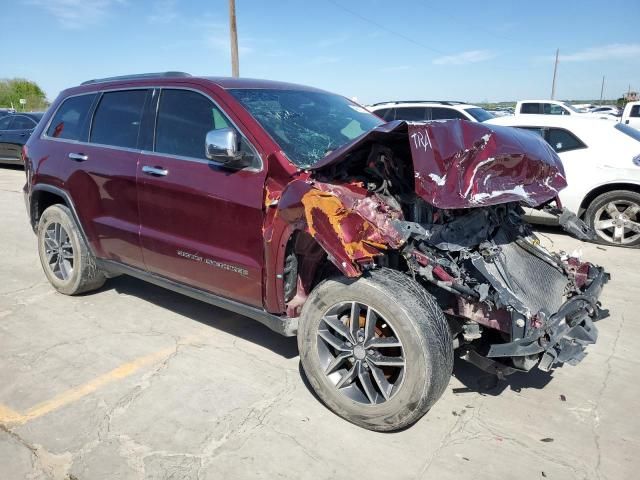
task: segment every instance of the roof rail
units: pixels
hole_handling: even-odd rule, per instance
[[[403,100],[401,101],[390,101],[380,102],[370,105],[373,106],[377,106],[387,104],[413,103],[435,103],[445,105],[463,104],[467,104],[468,102],[461,101],[447,100]]]
[[[168,72],[147,73],[126,75],[109,77],[88,80],[81,83],[81,85],[86,85],[90,84],[103,83],[113,81],[133,80],[140,79],[159,77],[165,78],[186,77],[192,76],[188,73],[176,71],[166,71]]]

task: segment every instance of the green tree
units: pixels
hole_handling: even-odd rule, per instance
[[[26,103],[23,110],[42,110],[48,107],[48,103],[44,92],[35,82],[25,79],[16,78],[12,79],[6,79],[0,80],[0,107],[12,107],[22,111],[23,107],[19,102],[20,99],[25,99]]]

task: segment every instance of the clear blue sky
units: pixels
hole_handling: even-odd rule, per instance
[[[639,0],[579,1],[495,1],[313,0],[236,0],[240,43],[240,76],[274,79],[307,84],[334,91],[366,103],[390,99],[459,99],[473,101],[496,101],[549,96],[555,48],[561,49],[557,97],[566,99],[599,98],[602,75],[606,75],[605,98],[617,98],[630,86],[640,90],[640,4]],[[181,70],[200,75],[230,75],[227,0],[17,0],[3,2],[0,78],[25,77],[39,82],[51,100],[64,88],[91,78],[139,72]],[[24,35],[19,26],[28,26]]]

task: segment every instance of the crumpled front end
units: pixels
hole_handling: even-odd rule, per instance
[[[522,220],[520,207],[514,204],[469,211],[442,225],[424,225],[405,221],[398,226],[410,232],[408,237],[409,267],[439,299],[450,319],[450,324],[465,358],[493,373],[507,374],[517,370],[528,370],[535,366],[547,371],[559,363],[577,364],[584,356],[586,346],[597,341],[597,330],[593,322],[605,316],[598,299],[609,276],[602,268],[563,253],[551,253],[541,246],[539,241]],[[467,226],[458,230],[455,225]]]
[[[577,363],[584,355],[584,348],[598,338],[593,322],[602,316],[598,297],[609,276],[600,267],[543,248],[525,221],[521,205],[541,205],[553,199],[566,184],[562,164],[551,148],[539,136],[513,129],[454,121],[422,123],[391,122],[375,129],[329,155],[283,189],[274,218],[300,232],[292,249],[304,257],[315,241],[335,270],[351,278],[367,274],[367,270],[383,266],[402,271],[422,284],[436,299],[449,321],[451,332],[464,357],[488,370],[501,375],[538,366],[546,371],[558,363]],[[301,271],[307,272],[285,299],[289,313],[296,314],[320,273],[301,257],[297,259]],[[577,229],[583,228],[578,219],[570,219]]]

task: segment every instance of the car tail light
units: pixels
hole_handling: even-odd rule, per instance
[[[23,165],[25,163],[28,156],[28,149],[26,145],[23,145],[22,148],[21,153]]]

